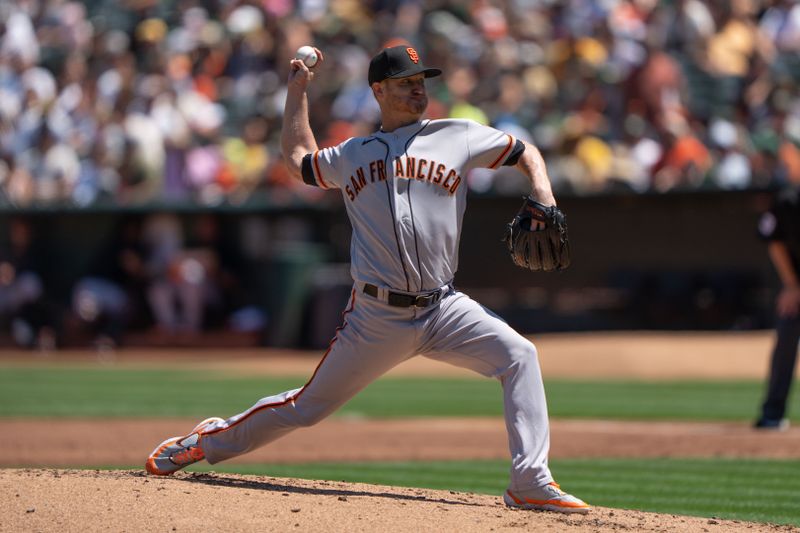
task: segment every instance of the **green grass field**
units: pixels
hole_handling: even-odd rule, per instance
[[[725,459],[593,459],[552,461],[554,475],[566,488],[596,505],[671,513],[800,525],[800,506],[796,505],[800,487],[800,461]],[[0,417],[204,417],[211,413],[235,414],[251,406],[259,397],[302,386],[306,377],[276,378],[229,376],[192,371],[132,370],[110,368],[0,367]],[[750,421],[755,413],[764,387],[761,382],[597,382],[547,380],[546,384],[551,416],[609,419]],[[507,479],[507,461],[461,461],[429,463],[383,463],[233,466],[214,465],[215,471],[424,487],[501,494]],[[384,378],[374,383],[339,411],[339,415],[374,417],[501,416],[501,387],[493,380],[460,379]],[[790,413],[800,413],[800,395],[794,394]]]
[[[302,386],[307,378],[251,378],[213,375],[197,372],[149,370],[36,368],[5,368],[0,371],[0,416],[9,417],[204,417],[211,413],[235,414],[249,408],[258,398]],[[755,416],[764,386],[759,382],[595,382],[550,380],[545,382],[550,412],[552,417],[619,419],[748,421]],[[501,387],[495,380],[465,379],[384,378],[369,386],[340,410],[338,415],[378,418],[464,416],[500,416],[502,412]],[[790,413],[800,413],[800,395],[794,395]]]

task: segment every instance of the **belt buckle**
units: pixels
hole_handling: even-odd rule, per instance
[[[442,291],[438,290],[431,293],[424,295],[417,296],[414,301],[414,306],[420,308],[427,307],[436,303],[437,299],[441,292]]]

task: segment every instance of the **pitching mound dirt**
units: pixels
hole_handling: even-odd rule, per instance
[[[503,506],[497,497],[464,493],[360,484],[221,474],[178,474],[169,478],[155,478],[136,471],[0,470],[0,531],[119,532],[159,531],[249,532],[276,531],[376,532],[409,531],[497,532],[508,531],[612,532],[626,531],[647,532],[681,531],[714,532],[777,532],[800,531],[792,527],[724,520],[667,515],[614,509],[596,508],[586,516],[512,510]]]

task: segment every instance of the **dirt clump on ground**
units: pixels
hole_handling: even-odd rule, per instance
[[[206,532],[305,531],[347,532],[442,531],[474,532],[503,531],[618,532],[708,531],[743,532],[797,532],[798,528],[728,520],[668,515],[616,509],[596,508],[586,515],[563,515],[555,513],[522,511],[505,508],[498,497],[459,492],[362,484],[211,473],[207,474],[180,473],[168,478],[156,478],[136,471],[16,470],[0,470],[0,513],[3,531],[48,531],[87,533],[113,531],[202,531]]]

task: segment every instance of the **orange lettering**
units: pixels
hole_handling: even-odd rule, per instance
[[[427,160],[423,158],[420,158],[419,163],[417,169],[416,177],[420,179],[423,179],[424,173],[423,167],[427,166]]]
[[[350,178],[351,182],[356,194],[360,193],[361,188],[358,183],[352,175]]]
[[[402,162],[400,158],[395,159],[395,176],[398,177],[404,177],[403,167]]]
[[[352,190],[348,184],[345,188],[345,190],[350,200],[353,201],[355,198],[355,196]]]
[[[451,194],[454,194],[461,182],[461,178],[459,175],[449,190]]]
[[[415,172],[416,162],[415,158],[411,157],[407,157],[406,164],[406,177],[409,179],[413,179],[415,176]]]
[[[369,165],[371,181],[373,183],[375,182],[376,162],[377,161],[371,161]]]
[[[383,160],[378,160],[377,163],[378,176],[380,181],[385,181],[386,179],[385,165]]]
[[[433,179],[433,183],[439,184],[442,180],[444,176],[445,167],[443,164],[439,164],[436,169],[436,175]]]
[[[450,187],[449,182],[450,179],[456,175],[456,171],[452,169],[451,169],[442,185],[445,189]]]

